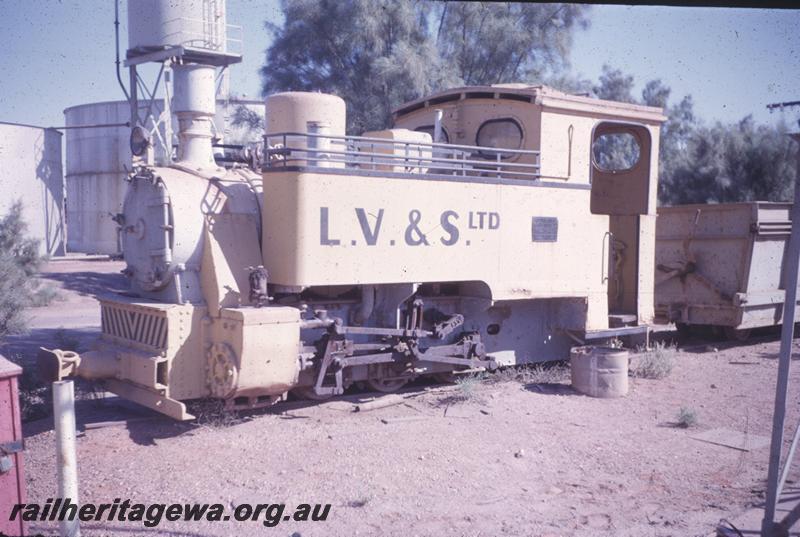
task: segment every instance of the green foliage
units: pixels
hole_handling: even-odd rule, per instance
[[[22,217],[22,205],[17,201],[0,221],[0,340],[10,334],[22,332],[25,327],[24,308],[34,303],[37,294],[30,280],[40,267],[42,260],[38,253],[38,241],[25,237],[26,225]]]
[[[572,42],[572,30],[588,26],[588,7],[574,4],[532,4],[513,2],[443,2],[437,6],[438,24],[436,39],[438,50],[447,67],[455,70],[455,74],[464,85],[480,85],[542,79],[548,76],[558,76],[568,67],[568,57]]]
[[[231,120],[231,124],[236,127],[243,127],[252,130],[264,130],[264,121],[261,115],[243,104],[238,104],[234,110]]]
[[[359,134],[367,130],[384,128],[391,123],[391,110],[398,105],[441,89],[467,84],[488,84],[559,75],[566,65],[573,29],[587,26],[587,7],[568,4],[483,3],[463,2],[438,3],[410,0],[282,0],[284,19],[282,26],[266,23],[274,41],[267,52],[267,62],[261,70],[264,94],[282,91],[320,91],[341,96],[348,106],[348,132]]]
[[[633,95],[634,79],[632,75],[626,75],[618,69],[613,69],[608,65],[604,65],[597,85],[593,86],[593,92],[597,98],[622,102],[635,103],[636,101]]]
[[[749,115],[737,124],[727,125],[717,123],[709,127],[701,126],[690,132],[683,143],[683,151],[677,149],[667,153],[676,160],[667,164],[662,174],[661,200],[668,204],[701,203],[713,203],[760,200],[769,201],[791,201],[796,171],[797,145],[782,133],[787,128],[781,124],[776,127],[756,124]]]
[[[438,60],[434,44],[427,34],[427,4],[405,0],[283,0],[284,25],[280,27],[267,22],[267,28],[273,35],[273,42],[267,52],[267,63],[262,69],[264,94],[290,90],[333,93],[345,99],[348,106],[348,131],[355,132],[385,127],[390,121],[391,107],[429,92],[448,82],[441,79],[444,72]]]

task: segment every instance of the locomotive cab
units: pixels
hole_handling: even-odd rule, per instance
[[[442,142],[538,152],[540,159],[538,181],[557,181],[561,186],[578,185],[590,188],[590,205],[580,209],[588,213],[608,216],[608,224],[597,224],[606,228],[603,239],[600,279],[607,285],[608,328],[650,324],[653,319],[653,287],[654,231],[656,206],[659,127],[664,118],[660,109],[569,95],[547,87],[518,84],[501,84],[492,86],[454,89],[404,105],[395,112],[395,126],[433,134],[437,111],[441,114]],[[527,155],[507,155],[508,162],[525,162]],[[593,321],[589,330],[601,328],[602,321]],[[487,154],[478,152],[477,156],[486,158]]]

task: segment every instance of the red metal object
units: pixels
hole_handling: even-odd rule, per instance
[[[16,520],[9,520],[9,516],[14,505],[18,503],[24,503],[26,495],[23,456],[21,449],[23,438],[21,425],[20,406],[18,387],[18,378],[22,372],[21,367],[0,356],[0,459],[5,456],[9,458],[12,465],[6,472],[0,471],[0,533],[8,535],[25,535],[26,529],[25,524],[18,516]],[[9,460],[0,461],[0,468],[8,464]]]

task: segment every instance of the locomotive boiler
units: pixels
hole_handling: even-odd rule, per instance
[[[652,321],[658,148],[661,109],[571,95],[543,86],[513,84],[450,89],[404,105],[394,111],[394,128],[347,136],[345,102],[337,96],[302,92],[279,93],[266,98],[265,136],[257,173],[246,164],[218,165],[212,150],[214,68],[229,54],[185,43],[177,50],[149,37],[130,50],[128,57],[170,62],[174,75],[173,108],[178,120],[178,152],[170,166],[156,167],[135,156],[123,211],[117,218],[131,292],[101,299],[102,334],[88,353],[41,349],[39,366],[52,378],[79,376],[103,381],[108,390],[178,419],[191,419],[184,401],[214,396],[237,408],[270,405],[291,391],[305,398],[330,398],[357,382],[387,393],[422,375],[447,380],[460,373],[565,358],[574,344],[645,332]],[[601,151],[625,143],[632,158],[621,166],[610,162]],[[141,130],[133,139],[143,147]]]

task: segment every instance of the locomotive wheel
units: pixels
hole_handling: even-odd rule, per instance
[[[742,342],[744,342],[748,340],[751,334],[751,329],[737,329],[727,325],[724,329],[724,334],[727,339]]]
[[[320,395],[315,392],[313,386],[302,386],[291,390],[292,394],[301,399],[307,400],[322,401],[326,400],[332,397],[330,394],[326,395]]]
[[[365,383],[371,390],[383,393],[391,393],[395,392],[404,386],[409,381],[406,379],[402,379],[392,378],[390,379],[368,379]]]

